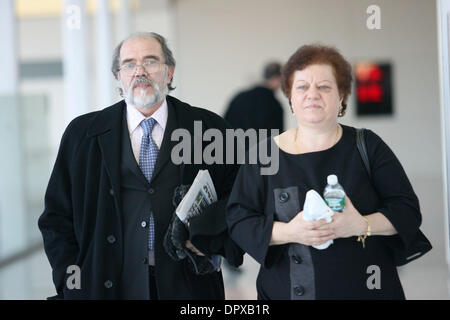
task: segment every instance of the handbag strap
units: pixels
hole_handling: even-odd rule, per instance
[[[360,129],[356,129],[356,139],[357,147],[358,149],[369,177],[371,180],[371,172],[369,160],[366,146],[365,135],[365,130],[366,129],[362,128]]]
[[[400,254],[395,254],[394,256],[396,265],[401,266],[406,264],[420,257],[432,249],[432,245],[419,228],[416,238],[405,251],[404,255]],[[365,167],[370,179],[371,179],[371,172],[369,160],[366,146],[365,135],[365,128],[356,129],[356,140],[357,146]]]

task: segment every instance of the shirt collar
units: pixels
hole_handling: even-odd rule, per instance
[[[162,104],[150,117],[146,117],[133,105],[127,104],[127,121],[130,135],[140,124],[144,119],[154,118],[164,131],[166,126],[168,115],[168,108],[166,99],[165,98]]]

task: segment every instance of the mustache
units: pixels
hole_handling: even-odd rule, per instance
[[[139,84],[143,83],[148,85],[152,87],[153,88],[155,88],[155,82],[151,80],[150,80],[143,76],[138,76],[133,82],[131,86],[132,89]]]

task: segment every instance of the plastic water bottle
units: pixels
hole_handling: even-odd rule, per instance
[[[336,175],[329,175],[327,178],[327,185],[325,188],[323,196],[327,205],[334,211],[342,212],[345,206],[345,192],[342,186],[338,183],[338,179]]]

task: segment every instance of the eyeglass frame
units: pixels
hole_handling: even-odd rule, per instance
[[[155,72],[150,72],[146,69],[145,65],[146,63],[150,63],[150,67],[152,65],[157,65],[159,66],[166,65],[168,64],[158,61],[150,60],[146,60],[148,61],[145,61],[141,64],[131,63],[127,63],[123,65],[119,68],[119,72],[124,70],[124,68],[128,65],[134,65],[134,69],[131,73],[131,70],[129,74],[130,75],[136,74],[138,67],[142,67],[142,68],[146,73],[150,74],[154,74],[162,70],[159,70]],[[126,72],[128,71],[123,71]]]

